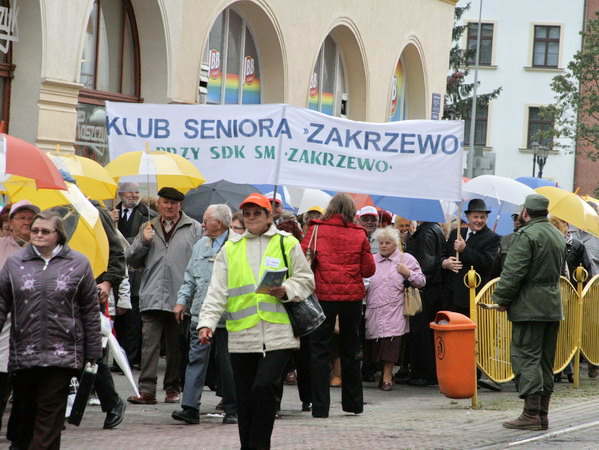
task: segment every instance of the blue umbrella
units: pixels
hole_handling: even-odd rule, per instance
[[[290,201],[291,199],[286,197],[286,189],[283,188],[283,186],[277,186],[277,194],[280,194],[283,202],[283,207],[286,209],[295,211],[296,208],[292,207]],[[271,196],[274,190],[274,185],[270,184],[253,184],[252,186],[256,188],[261,193],[265,195],[270,194]]]
[[[554,182],[540,178],[534,177],[522,177],[516,178],[516,182],[517,181],[526,185],[534,189],[541,187],[547,186],[558,187],[556,182]]]
[[[431,222],[447,222],[442,202],[438,200],[383,196],[371,196],[375,205],[379,207],[394,213],[406,219],[411,220]]]

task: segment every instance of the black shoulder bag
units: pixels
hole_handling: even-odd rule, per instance
[[[315,331],[325,320],[325,315],[317,297],[314,293],[305,299],[299,302],[291,301],[283,302],[287,313],[288,313],[295,337],[303,337]],[[284,236],[280,234],[280,245],[284,263],[287,268],[287,278],[289,278],[289,267],[284,246]]]

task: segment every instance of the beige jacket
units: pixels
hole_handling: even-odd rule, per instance
[[[261,353],[268,351],[299,348],[299,339],[294,336],[290,324],[276,324],[260,320],[258,324],[251,328],[236,332],[230,332],[228,338],[229,352],[234,353]],[[228,284],[228,266],[227,253],[223,251],[218,254],[214,267],[212,277],[207,294],[199,314],[198,329],[205,327],[215,330],[217,324],[221,316],[226,311]],[[315,289],[313,274],[298,243],[292,249],[290,253],[290,261],[292,277],[286,280],[284,284],[289,301],[301,301],[309,296]],[[255,236],[247,231],[242,235],[231,234],[231,240],[235,242],[243,238],[247,238],[247,258],[255,279],[259,280],[259,272],[261,263],[270,240],[274,236],[279,239],[278,235],[290,235],[272,225],[262,236]]]

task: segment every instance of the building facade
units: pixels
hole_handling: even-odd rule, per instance
[[[579,33],[582,28],[585,0],[570,0],[566,8],[562,0],[534,0],[523,2],[516,0],[505,0],[500,2],[459,0],[457,6],[472,5],[462,18],[469,27],[463,36],[462,48],[476,48],[477,33],[480,8],[482,3],[480,58],[478,78],[480,82],[479,93],[485,93],[499,87],[503,88],[501,94],[486,107],[478,110],[475,122],[475,146],[483,148],[482,156],[475,158],[475,175],[492,174],[514,178],[533,175],[533,161],[532,144],[539,140],[535,137],[537,130],[552,127],[552,123],[539,115],[539,107],[553,103],[555,95],[550,86],[553,77],[561,73],[581,46],[581,38]],[[575,142],[563,142],[567,149],[551,150],[543,170],[543,178],[553,180],[566,189],[573,189],[575,158]],[[551,143],[542,141],[537,144],[551,148]],[[469,83],[473,80],[473,69],[469,76]],[[534,176],[539,175],[537,165]]]
[[[14,23],[8,37],[10,48],[0,60],[0,76],[3,83],[2,118],[9,133],[51,151],[60,143],[62,150],[73,151],[105,163],[107,159],[104,101],[186,104],[202,103],[217,104],[286,103],[356,120],[378,122],[408,119],[427,119],[438,114],[438,98],[444,96],[455,1],[451,0],[304,0],[300,1],[272,0],[0,0],[0,6]]]
[[[574,184],[575,188],[579,189],[579,193],[583,194],[588,194],[596,198],[599,196],[599,161],[593,161],[585,156],[585,149],[582,143],[579,142],[576,156],[575,167],[575,177]],[[599,10],[599,0],[585,0],[585,24],[590,20],[596,18]]]

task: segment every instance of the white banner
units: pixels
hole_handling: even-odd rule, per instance
[[[176,153],[194,163],[209,183],[223,179],[238,183],[292,185],[344,192],[459,201],[461,197],[463,142],[463,121],[405,121],[382,123],[357,122],[328,116],[309,110],[286,105],[273,104],[242,106],[139,104],[106,102],[106,122],[111,161],[124,152],[144,150],[148,142],[151,149]]]

